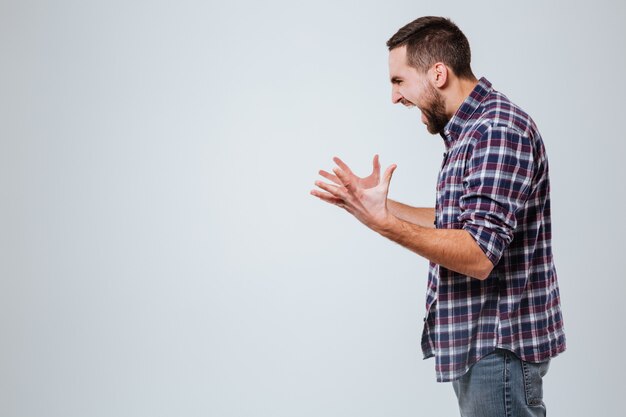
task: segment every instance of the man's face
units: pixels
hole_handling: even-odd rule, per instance
[[[421,119],[431,134],[438,134],[443,130],[449,119],[445,112],[445,104],[443,96],[438,91],[431,83],[427,73],[422,73],[407,64],[406,59],[406,46],[402,46],[391,50],[389,56],[389,64],[390,78],[392,85],[392,100],[393,104],[400,103],[408,107],[415,106],[421,111],[422,115]]]

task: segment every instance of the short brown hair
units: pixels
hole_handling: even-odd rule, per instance
[[[471,79],[475,78],[470,66],[471,54],[469,43],[462,31],[449,18],[430,16],[424,16],[415,20],[398,30],[387,42],[388,50],[407,45],[407,64],[424,73],[437,62],[441,62],[449,66],[458,77]]]

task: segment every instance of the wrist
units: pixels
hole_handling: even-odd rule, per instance
[[[388,236],[395,230],[397,226],[400,221],[401,220],[389,212],[387,212],[387,215],[380,221],[377,224],[375,231],[384,236]]]

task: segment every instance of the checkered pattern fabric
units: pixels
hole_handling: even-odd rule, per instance
[[[483,281],[465,276],[432,263],[429,270],[422,347],[425,358],[435,356],[437,380],[441,382],[454,380],[465,374],[471,365],[497,348],[509,349],[526,362],[542,362],[565,350],[565,339],[557,278],[551,248],[551,235],[548,163],[542,139],[533,120],[505,96],[493,89],[490,82],[482,77],[469,97],[463,102],[442,133],[446,148],[437,186],[436,227],[442,229],[463,229],[470,233],[482,250],[495,266],[489,277]]]

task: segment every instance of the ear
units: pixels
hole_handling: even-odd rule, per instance
[[[432,66],[432,79],[435,86],[439,88],[443,88],[447,83],[449,74],[449,69],[444,63],[438,62]]]

